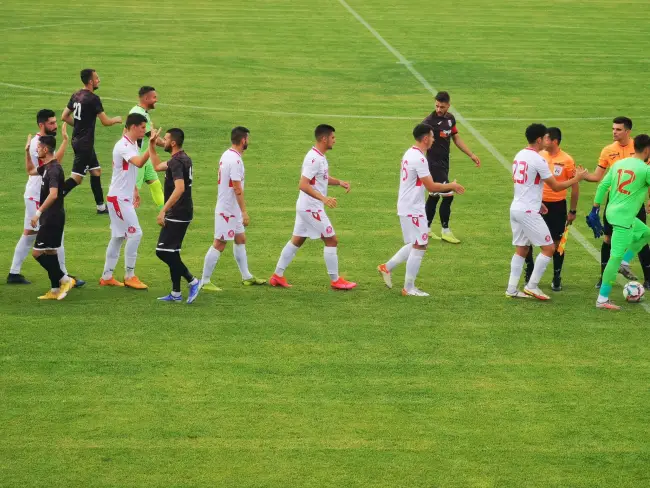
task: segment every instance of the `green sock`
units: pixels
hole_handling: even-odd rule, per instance
[[[159,180],[157,180],[152,183],[148,185],[154,202],[157,206],[159,210],[163,207],[164,203],[164,196],[162,186]]]

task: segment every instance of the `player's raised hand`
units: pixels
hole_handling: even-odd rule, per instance
[[[341,180],[339,182],[339,186],[340,186],[346,190],[346,193],[349,193],[351,188],[350,189],[350,185],[348,182]]]
[[[325,197],[325,198],[323,201],[324,204],[329,208],[336,208],[337,206],[337,202],[336,198],[329,197]]]
[[[32,138],[32,136],[30,133],[27,137],[27,140],[25,148],[26,151],[29,151],[30,146]]]
[[[588,175],[589,174],[587,170],[582,166],[577,166],[576,171],[575,177],[580,181],[584,180]]]
[[[150,139],[149,144],[155,146],[159,136],[162,130],[162,128],[158,128],[157,130],[152,129],[150,133]]]
[[[465,188],[461,185],[456,182],[456,180],[454,180],[451,184],[453,188],[453,191],[458,194],[461,195],[465,193]]]
[[[242,215],[242,222],[245,228],[246,227],[250,224],[250,218],[247,212],[243,210]]]

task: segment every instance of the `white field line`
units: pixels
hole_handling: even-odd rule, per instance
[[[398,50],[391,45],[362,17],[344,0],[338,0],[341,5],[345,8],[390,52],[400,61],[433,97],[437,92],[425,78],[407,60]],[[466,118],[465,119],[455,107],[453,112],[456,118],[495,159],[500,162],[507,171],[511,171],[511,161],[507,160],[481,133],[470,124]],[[584,247],[587,252],[600,262],[600,253],[577,229],[572,226],[570,231],[572,236]],[[640,303],[649,314],[650,312],[650,306],[645,303]],[[620,276],[618,276],[618,281],[624,284],[625,280]]]
[[[296,116],[322,118],[389,120],[421,121],[426,115],[424,113],[418,116],[361,115],[355,114],[328,114],[282,111],[269,111],[249,109],[238,109],[226,107],[216,107],[192,105],[174,104],[159,102],[158,106],[177,108],[200,110],[205,110],[228,113],[247,113],[263,115],[280,116]],[[614,116],[608,116],[604,117],[561,117],[555,118],[551,117],[511,118],[462,118],[465,125],[470,121],[482,122],[487,121],[503,122],[514,121],[524,122],[543,121],[587,121],[612,120]],[[62,95],[69,95],[72,93],[50,90],[15,84],[0,82],[0,86],[3,86],[14,89],[39,93]],[[102,96],[102,99],[107,100],[125,103],[137,103],[136,98],[130,100],[118,98],[106,97]],[[650,116],[632,117],[634,119],[650,118]],[[456,116],[459,120],[461,116]]]

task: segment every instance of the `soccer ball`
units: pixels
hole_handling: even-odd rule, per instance
[[[634,303],[635,302],[639,302],[643,296],[645,292],[644,288],[639,282],[633,281],[629,281],[624,287],[623,294],[626,300],[626,301]]]

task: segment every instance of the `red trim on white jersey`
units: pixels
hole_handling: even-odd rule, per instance
[[[416,146],[412,146],[412,149],[418,150],[422,155],[424,155],[423,151],[418,147]]]
[[[242,157],[240,153],[237,151],[231,148],[228,149],[228,150],[236,153],[240,158]]]
[[[126,135],[122,136],[131,144],[134,144],[134,142],[129,139]]]
[[[320,156],[325,157],[323,153],[320,152],[317,148],[313,146],[312,149],[313,150],[319,154]]]

